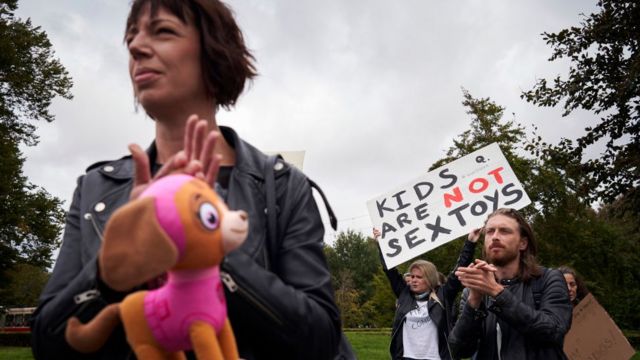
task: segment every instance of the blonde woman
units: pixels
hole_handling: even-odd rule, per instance
[[[480,235],[480,228],[470,233],[453,270],[443,283],[440,279],[439,272],[434,264],[425,260],[414,261],[409,267],[410,281],[405,283],[402,275],[395,269],[387,269],[383,267],[393,291],[397,298],[396,314],[394,318],[390,351],[392,359],[452,359],[447,343],[448,335],[455,321],[452,316],[457,294],[462,290],[462,285],[453,272],[457,267],[469,265],[472,261],[476,243]],[[376,240],[380,235],[380,231],[374,228],[373,233]]]

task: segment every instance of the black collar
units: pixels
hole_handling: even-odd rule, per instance
[[[510,286],[520,282],[520,278],[518,277],[514,277],[516,278],[508,279],[502,279],[499,281],[501,285],[506,286]]]

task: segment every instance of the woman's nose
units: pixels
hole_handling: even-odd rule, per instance
[[[149,55],[151,51],[146,35],[143,33],[137,33],[129,40],[128,47],[129,52],[131,57],[135,60],[145,57]]]

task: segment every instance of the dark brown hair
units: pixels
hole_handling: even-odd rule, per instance
[[[125,29],[125,38],[127,32],[137,21],[145,6],[149,3],[151,17],[155,17],[161,7],[166,9],[186,24],[192,22],[199,34],[200,38],[202,72],[205,78],[206,89],[209,96],[216,100],[216,105],[226,108],[233,106],[244,89],[246,80],[252,80],[257,74],[254,64],[255,59],[245,45],[243,35],[234,18],[233,13],[229,7],[220,1],[216,0],[133,0]]]
[[[568,266],[561,266],[557,269],[563,274],[570,274],[575,278],[577,288],[576,293],[576,298],[573,304],[574,306],[578,304],[581,300],[589,294],[589,291],[586,286],[581,276],[577,274],[577,272],[572,268]]]
[[[485,227],[488,220],[497,215],[502,215],[515,220],[518,224],[521,238],[527,238],[527,247],[521,251],[520,256],[519,272],[518,275],[523,282],[528,282],[533,277],[538,277],[542,275],[542,270],[536,259],[537,253],[537,247],[533,230],[529,224],[519,212],[511,208],[500,208],[490,214],[485,222]],[[483,248],[483,258],[487,258]]]

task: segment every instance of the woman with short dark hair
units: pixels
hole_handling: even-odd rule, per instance
[[[120,301],[128,294],[112,290],[102,281],[97,262],[103,228],[114,211],[136,197],[154,180],[176,171],[199,177],[214,187],[232,209],[244,209],[249,215],[249,234],[244,244],[226,257],[221,267],[227,297],[228,313],[236,338],[240,356],[245,359],[281,359],[285,358],[330,359],[336,354],[340,338],[340,316],[334,301],[330,278],[323,252],[324,229],[311,189],[310,181],[299,171],[281,160],[274,161],[245,141],[231,128],[218,126],[216,119],[217,110],[235,105],[248,80],[256,76],[253,57],[247,48],[230,9],[219,0],[134,0],[126,23],[125,40],[129,55],[129,72],[136,101],[155,122],[155,140],[145,152],[137,145],[130,145],[131,155],[117,160],[94,163],[79,180],[67,218],[61,250],[51,277],[41,296],[32,326],[33,352],[37,359],[56,358],[129,359],[133,356],[120,327],[97,353],[83,355],[71,349],[64,337],[67,320],[75,316],[85,323],[108,304]],[[267,218],[269,188],[274,192],[273,224]],[[163,279],[156,279],[137,288],[152,288]]]

